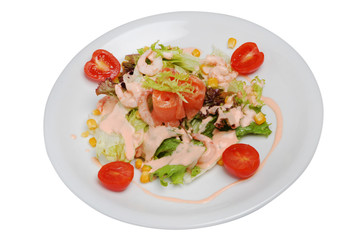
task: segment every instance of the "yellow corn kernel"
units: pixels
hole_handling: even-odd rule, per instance
[[[266,119],[263,113],[261,112],[257,113],[254,117],[254,121],[255,119],[256,124],[260,125],[264,123],[266,120]]]
[[[140,169],[142,167],[143,161],[140,159],[136,159],[135,163],[135,167],[136,169]]]
[[[92,147],[96,147],[97,141],[94,137],[93,137],[89,139],[89,143]]]
[[[85,138],[89,136],[89,131],[85,131],[81,133],[81,137]]]
[[[228,41],[228,48],[233,49],[236,45],[237,40],[234,38],[229,38]]]
[[[101,114],[100,110],[96,109],[92,111],[92,114],[96,116],[100,115]]]
[[[217,164],[221,166],[225,165],[224,164],[222,159],[221,159],[217,161]]]
[[[87,121],[87,125],[90,130],[95,130],[97,128],[97,124],[95,120],[93,119],[88,119]]]
[[[200,53],[201,54],[199,50],[198,49],[194,49],[192,52],[192,55],[195,57],[200,57]]]
[[[148,183],[150,180],[150,175],[148,171],[145,171],[144,173],[143,171],[140,177],[140,182],[143,183]]]
[[[141,170],[143,172],[148,172],[152,169],[151,166],[145,165],[144,165]]]
[[[208,86],[212,88],[214,88],[218,87],[218,82],[217,78],[209,78],[208,81]]]

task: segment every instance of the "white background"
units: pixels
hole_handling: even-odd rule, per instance
[[[1,1],[0,8],[0,60],[1,100],[0,117],[2,132],[0,179],[0,239],[119,239],[124,237],[139,239],[218,239],[228,235],[238,239],[358,239],[359,191],[359,160],[357,151],[359,140],[358,88],[359,42],[358,31],[359,13],[355,1],[225,1],[161,1],[73,1],[34,1]],[[139,18],[160,13],[189,10],[215,12],[237,16],[263,26],[285,40],[300,53],[312,70],[320,87],[324,104],[324,122],[322,136],[314,158],[304,174],[286,191],[264,207],[245,217],[225,224],[199,229],[177,231],[152,229],[126,224],[108,217],[91,208],[75,196],[60,180],[47,157],[43,136],[43,118],[46,100],[55,81],[70,60],[84,47],[99,36],[120,25]]]

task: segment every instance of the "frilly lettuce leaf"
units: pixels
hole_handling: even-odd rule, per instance
[[[166,72],[162,72],[158,73],[155,77],[155,80],[149,77],[145,76],[142,85],[143,88],[150,89],[150,88],[161,91],[170,92],[176,93],[183,101],[187,102],[184,97],[181,93],[185,92],[188,93],[192,93],[194,89],[194,87],[189,83],[188,82],[189,78],[189,74],[177,73],[173,73],[170,71],[164,71]]]
[[[272,132],[269,128],[270,123],[269,125],[267,122],[265,122],[260,125],[259,125],[254,122],[252,122],[249,126],[245,127],[241,127],[241,126],[235,129],[236,135],[239,140],[243,136],[252,134],[257,135],[269,136]]]
[[[182,184],[183,182],[183,178],[187,167],[183,165],[167,165],[157,170],[153,173],[151,174],[151,178],[153,178],[155,176],[159,178],[162,185],[164,186],[168,186],[168,182],[164,180],[167,179],[167,178],[171,180],[172,184]]]
[[[181,142],[182,141],[176,138],[177,137],[173,137],[171,138],[165,139],[157,149],[154,155],[154,159],[163,158],[161,157],[169,156],[175,151],[177,147]]]

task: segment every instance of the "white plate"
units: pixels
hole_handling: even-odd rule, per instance
[[[125,222],[148,227],[172,229],[197,228],[221,223],[241,217],[260,208],[277,196],[292,184],[302,173],[311,161],[319,140],[323,121],[323,110],[320,92],[312,72],[295,50],[277,36],[262,27],[238,18],[219,14],[196,12],[177,12],[148,17],[121,26],[105,34],[91,43],[76,55],[63,71],[52,90],[47,103],[44,121],[44,133],[47,151],[52,164],[63,181],[73,193],[93,208],[111,217]],[[161,43],[184,47],[196,47],[209,54],[214,46],[231,54],[232,50],[227,49],[227,41],[230,36],[238,40],[237,46],[248,41],[256,42],[265,55],[265,62],[255,74],[267,80],[263,95],[274,99],[281,108],[284,121],[283,135],[279,144],[264,166],[254,177],[227,190],[206,204],[179,203],[158,199],[147,194],[135,184],[131,184],[126,191],[119,193],[108,191],[99,184],[97,178],[98,166],[90,160],[95,154],[85,139],[80,137],[80,133],[86,129],[86,121],[89,113],[93,110],[98,99],[95,94],[96,84],[86,79],[83,72],[83,67],[95,50],[101,48],[111,52],[121,60],[126,54],[135,53],[136,49],[160,40]],[[221,188],[236,180],[227,175],[221,167],[216,167],[189,185],[162,187],[158,180],[143,186],[159,195],[192,200],[204,199]],[[274,133],[269,137],[244,137],[241,142],[249,143],[258,149],[262,158],[267,154],[272,144]],[[276,119],[270,108],[265,108],[269,122],[272,122],[272,131],[276,129]],[[137,170],[133,181],[139,181]],[[76,135],[78,139],[71,139],[72,134]]]

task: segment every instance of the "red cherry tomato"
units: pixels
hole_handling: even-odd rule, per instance
[[[84,69],[86,76],[92,80],[99,82],[103,81],[108,78],[113,79],[120,73],[121,67],[120,63],[111,53],[107,51],[102,49],[98,49],[93,53],[92,58],[92,59],[85,64]]]
[[[255,72],[262,64],[264,60],[264,56],[263,52],[260,52],[256,44],[252,42],[247,42],[242,45],[236,49],[232,55],[231,60],[231,64],[232,68],[240,74],[249,74]]]
[[[248,178],[252,176],[256,171],[260,165],[260,161],[259,154],[256,149],[249,145],[245,144],[234,144],[227,148],[223,153],[222,158],[225,169],[231,174],[239,178]]]
[[[102,166],[102,167],[98,173],[98,177],[100,181],[103,185],[104,186],[110,190],[115,191],[122,191],[126,189],[132,180],[134,175],[134,168],[130,163],[119,161],[115,161]]]

